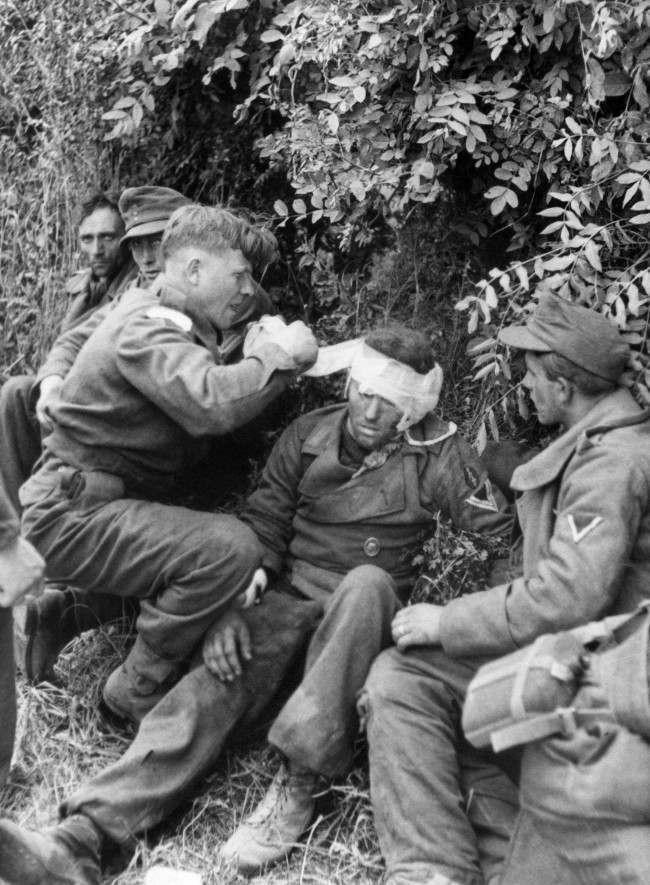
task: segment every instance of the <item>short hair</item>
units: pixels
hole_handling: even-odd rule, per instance
[[[422,331],[409,328],[401,324],[392,323],[385,326],[372,330],[364,336],[365,343],[375,350],[385,355],[409,366],[420,374],[425,374],[435,367],[435,358],[430,340]]]
[[[197,246],[209,252],[216,252],[226,249],[240,250],[253,267],[261,268],[277,259],[277,240],[270,231],[252,224],[221,207],[213,207],[197,204],[190,204],[179,208],[171,215],[162,238],[161,248],[164,260],[177,251],[186,246]]]
[[[123,220],[116,201],[108,194],[104,192],[95,192],[86,199],[80,204],[79,212],[78,227],[87,218],[99,209],[107,209],[114,212],[120,220]]]
[[[575,386],[578,391],[585,396],[589,397],[611,392],[617,388],[617,383],[601,377],[584,369],[565,357],[555,352],[537,353],[541,365],[544,372],[549,379],[555,381],[561,377]]]

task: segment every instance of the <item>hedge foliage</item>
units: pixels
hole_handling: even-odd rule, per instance
[[[467,326],[479,436],[528,416],[526,405],[516,386],[510,356],[495,344],[498,328],[531,308],[539,287],[548,287],[613,316],[635,350],[629,382],[642,400],[650,400],[647,337],[650,276],[647,239],[650,220],[650,154],[649,139],[650,1],[546,0],[475,2],[468,0],[186,0],[105,0],[93,5],[95,14],[75,23],[85,50],[91,53],[94,81],[92,107],[102,110],[103,166],[124,183],[147,174],[200,198],[225,200],[259,212],[273,210],[287,259],[277,284],[292,291],[296,308],[321,321],[321,329],[332,337],[391,312],[442,322],[441,343],[457,341],[458,321]]]

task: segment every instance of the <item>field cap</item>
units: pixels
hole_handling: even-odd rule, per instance
[[[170,217],[176,209],[193,202],[180,193],[170,188],[154,186],[129,187],[123,191],[118,202],[118,207],[125,224],[125,233],[121,241],[123,243],[130,239],[162,233]]]
[[[617,382],[626,368],[630,355],[629,347],[622,338],[613,322],[594,310],[570,302],[552,293],[546,292],[540,295],[539,302],[524,325],[505,327],[499,334],[499,340],[512,347],[539,353],[555,352],[571,361],[583,369],[611,382]]]

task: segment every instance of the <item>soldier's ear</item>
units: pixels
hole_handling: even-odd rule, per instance
[[[185,275],[188,281],[194,286],[198,284],[200,277],[200,261],[197,256],[193,256],[188,258],[185,264]]]
[[[575,388],[574,384],[569,380],[559,375],[554,381],[558,394],[560,405],[566,405],[572,400]]]

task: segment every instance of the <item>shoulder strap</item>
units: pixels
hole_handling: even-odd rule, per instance
[[[159,319],[163,319],[171,322],[183,331],[189,333],[193,325],[192,321],[189,317],[178,310],[161,305],[153,305],[147,311],[146,315],[151,318]]]

